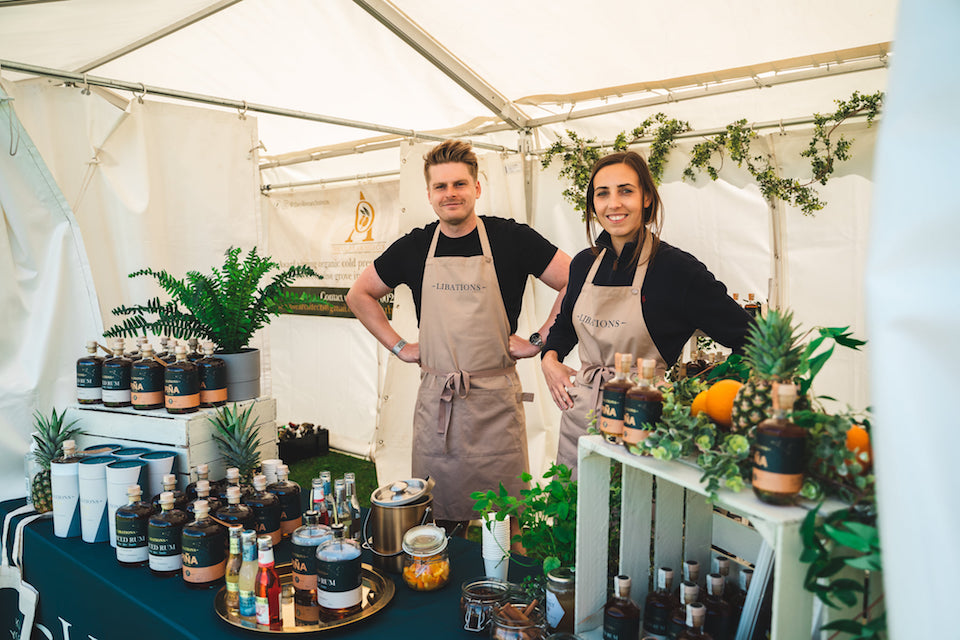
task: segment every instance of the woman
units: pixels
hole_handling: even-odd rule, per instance
[[[607,155],[594,165],[586,194],[587,206],[586,230],[591,246],[571,261],[567,293],[543,349],[542,368],[553,399],[563,412],[557,461],[577,470],[577,439],[586,432],[588,413],[598,409],[602,384],[613,377],[614,352],[631,353],[636,358],[656,358],[658,376],[679,357],[683,347],[698,327],[716,341],[735,350],[742,346],[751,316],[726,294],[726,289],[696,258],[658,239],[662,224],[660,196],[645,160],[633,151]],[[563,364],[562,360],[578,342],[581,365],[579,372]],[[594,219],[604,228],[594,244]]]

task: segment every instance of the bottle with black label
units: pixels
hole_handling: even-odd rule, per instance
[[[331,527],[335,538],[323,542],[317,549],[317,601],[326,617],[333,619],[339,619],[352,614],[361,607],[362,597],[361,552],[360,545],[354,540],[344,537],[344,526],[338,523]]]
[[[624,403],[626,392],[633,386],[628,378],[633,362],[633,355],[616,353],[614,365],[615,371],[615,377],[603,385],[600,412],[597,423],[600,431],[607,442],[619,445],[622,441],[622,436],[624,420]]]
[[[255,529],[259,536],[269,536],[273,545],[279,544],[282,537],[280,530],[281,522],[281,508],[278,497],[266,490],[266,478],[262,473],[255,476],[253,480],[254,492],[242,501],[252,510],[255,521]]]
[[[198,500],[194,505],[194,520],[184,526],[182,534],[182,576],[188,587],[199,589],[218,587],[223,583],[226,567],[226,557],[225,553],[227,540],[225,527],[209,517],[209,506],[205,500]]]
[[[224,360],[213,356],[214,346],[212,342],[205,342],[204,347],[204,357],[198,358],[195,362],[198,368],[200,384],[200,406],[206,408],[224,406],[227,401],[227,365]]]
[[[604,607],[602,638],[606,640],[635,640],[639,637],[641,612],[639,608],[630,598],[631,581],[629,577],[622,575],[614,577],[614,593]]]
[[[333,538],[332,530],[328,527],[320,524],[318,511],[308,510],[303,516],[304,524],[296,529],[291,536],[292,548],[292,568],[294,592],[295,614],[298,624],[316,624],[319,619],[319,607],[316,600],[317,594],[317,574],[316,567],[318,547],[324,542]]]
[[[171,338],[164,346],[164,355],[160,358],[167,364],[173,364],[176,360],[176,355],[175,351],[178,344],[177,340]],[[163,338],[160,339],[163,345]]]
[[[663,394],[653,385],[656,368],[656,359],[642,359],[640,365],[640,377],[638,385],[627,391],[624,403],[624,423],[622,440],[625,446],[632,445],[636,446],[646,439],[660,421],[663,404]]]
[[[205,500],[208,504],[208,510],[211,514],[215,514],[222,505],[219,499],[215,496],[210,495],[211,491],[209,481],[204,479],[197,482],[197,485],[195,490],[196,498],[188,502],[186,507],[186,511],[191,514],[195,512],[195,505],[198,500]]]
[[[113,357],[107,359],[103,362],[102,377],[102,397],[104,406],[116,408],[131,406],[131,361],[123,356],[123,339],[116,339],[113,348]]]
[[[153,497],[153,503],[155,510],[159,511],[160,507],[160,499],[164,492],[169,492],[173,496],[175,503],[174,508],[181,511],[185,511],[187,506],[188,501],[184,492],[176,489],[177,482],[177,478],[175,474],[166,474],[162,476],[162,491]]]
[[[208,486],[212,491],[213,487],[209,482],[209,465],[205,464],[198,464],[191,473],[191,482],[185,487],[184,491],[187,496],[188,500],[195,500],[197,497],[197,485],[200,480],[208,480]],[[216,509],[211,505],[210,513],[214,513]],[[197,477],[194,480],[194,471]]]
[[[252,510],[247,506],[241,503],[241,496],[239,487],[232,486],[227,489],[227,504],[219,508],[215,514],[218,519],[229,526],[237,525],[241,526],[245,529],[256,529],[256,522]]]
[[[195,362],[203,357],[199,349],[199,339],[192,337],[187,340],[187,359],[192,362]]]
[[[196,365],[186,359],[186,352],[184,347],[178,345],[175,351],[177,360],[173,363],[167,366],[165,370],[164,386],[165,392],[165,405],[168,412],[175,414],[184,414],[198,411],[200,402],[199,374]]]
[[[774,383],[771,396],[774,416],[757,425],[753,456],[753,468],[752,483],[754,492],[761,501],[778,505],[788,505],[794,503],[803,485],[803,462],[806,431],[786,418],[786,414],[792,410],[797,395],[795,384]]]
[[[687,605],[685,616],[685,629],[678,634],[677,640],[715,640],[712,636],[704,630],[706,611],[704,605],[698,602]]]
[[[141,501],[142,492],[139,485],[134,484],[127,487],[128,504],[118,508],[115,514],[116,536],[116,554],[118,562],[121,566],[132,567],[142,567],[148,565],[148,527],[150,516],[155,513],[153,506],[148,502]]]
[[[86,346],[87,355],[78,359],[76,364],[77,390],[77,399],[79,404],[102,404],[102,374],[103,358],[97,356],[97,341],[87,341]]]
[[[184,512],[174,508],[174,495],[170,492],[163,492],[160,498],[161,513],[151,516],[148,526],[148,542],[149,566],[152,574],[162,577],[172,577],[180,574],[182,565],[182,551],[181,542],[182,530],[189,518]]]
[[[131,401],[134,409],[143,410],[161,409],[164,405],[164,365],[155,359],[151,345],[147,342],[142,344],[141,351],[142,359],[133,362],[131,366]]]
[[[735,627],[733,627],[733,614],[729,603],[723,599],[724,589],[724,577],[716,572],[707,575],[707,595],[703,598],[703,603],[706,609],[706,619],[704,625],[705,631],[713,636],[714,640],[732,640],[735,633]]]
[[[748,299],[743,306],[744,310],[751,314],[751,316],[755,318],[759,316],[761,311],[761,305],[755,298],[755,293],[748,293]]]
[[[289,480],[289,469],[287,465],[282,464],[277,466],[277,482],[268,485],[267,490],[276,495],[280,503],[281,513],[281,534],[284,539],[289,538],[302,523],[300,498],[301,494],[301,488],[299,484]]]
[[[657,573],[656,590],[648,595],[645,603],[643,621],[643,636],[657,640],[666,640],[673,603],[672,599],[673,569],[668,567],[660,567]]]
[[[667,634],[669,638],[677,638],[680,632],[684,630],[686,626],[686,609],[688,604],[694,603],[699,600],[699,588],[697,584],[688,580],[684,580],[681,584],[678,596],[679,599],[673,608]]]

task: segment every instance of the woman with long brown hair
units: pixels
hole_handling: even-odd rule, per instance
[[[683,347],[697,328],[727,347],[738,349],[743,344],[750,317],[726,292],[726,288],[695,257],[660,240],[663,206],[645,159],[633,151],[607,155],[594,165],[586,195],[587,205],[586,228],[590,246],[571,261],[567,290],[559,313],[544,346],[541,366],[553,399],[563,412],[557,461],[577,469],[577,439],[586,432],[588,413],[598,410],[603,382],[612,378],[615,352],[656,360],[658,377],[680,356]],[[563,364],[563,359],[578,343],[581,366],[579,372]],[[594,222],[604,229],[595,239]]]

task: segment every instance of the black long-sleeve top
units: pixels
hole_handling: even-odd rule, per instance
[[[669,367],[673,364],[697,328],[719,343],[736,351],[742,347],[751,317],[727,294],[725,285],[716,279],[706,266],[690,254],[661,241],[655,255],[651,258],[641,290],[643,317],[652,339]],[[586,249],[575,256],[571,262],[567,290],[556,320],[549,333],[542,352],[556,351],[561,362],[578,342],[572,319],[574,307],[595,257],[591,249]],[[635,274],[635,267],[615,268],[617,257],[607,233],[603,232],[597,239],[597,247],[607,249],[592,284],[599,286],[630,286]],[[621,252],[626,256],[632,255],[635,245],[629,242]]]

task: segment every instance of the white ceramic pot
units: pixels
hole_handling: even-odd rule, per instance
[[[258,398],[260,394],[260,353],[258,349],[246,349],[239,353],[234,354],[216,353],[216,357],[223,359],[227,366],[226,372],[227,380],[228,402],[235,402]]]

